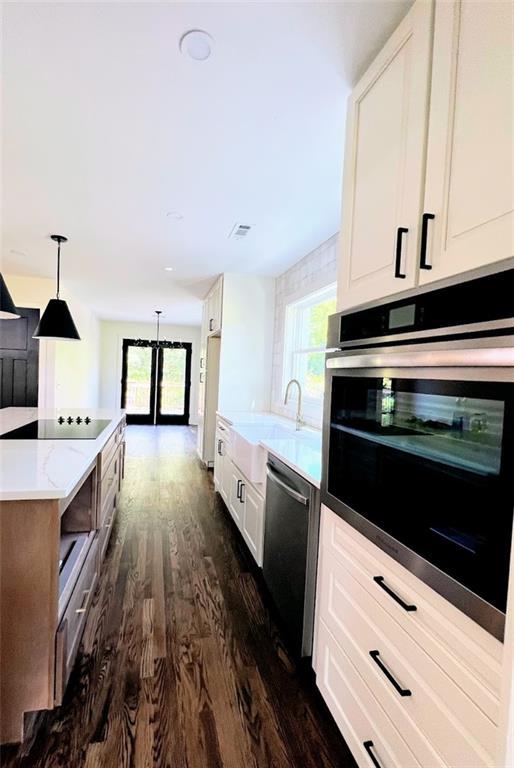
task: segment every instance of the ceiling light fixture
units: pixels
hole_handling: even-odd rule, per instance
[[[213,38],[206,32],[202,30],[195,29],[185,32],[180,39],[179,47],[182,54],[187,55],[194,60],[199,61],[204,61],[209,58],[212,52],[212,48]]]
[[[184,218],[183,214],[178,211],[170,211],[165,215],[169,218],[176,221],[181,220]]]
[[[162,314],[162,310],[155,310],[156,317],[156,339],[152,340],[138,338],[134,342],[134,346],[149,347],[154,349],[165,348],[183,348],[182,342],[175,342],[164,339],[160,340],[160,315]]]
[[[167,266],[163,268],[166,269],[164,270],[170,272],[174,270],[175,269],[171,266]]]
[[[41,338],[57,340],[80,340],[80,336],[74,322],[66,302],[60,298],[60,251],[61,243],[67,242],[67,237],[60,235],[51,235],[51,239],[58,244],[57,259],[56,299],[50,299],[32,338]]]
[[[17,319],[21,316],[20,315],[13,301],[2,274],[0,272],[0,319],[10,320]]]

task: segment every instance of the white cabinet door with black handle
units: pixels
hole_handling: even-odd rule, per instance
[[[427,283],[510,257],[513,253],[514,221],[513,206],[513,109],[514,75],[512,64],[514,52],[512,29],[514,9],[511,2],[456,2],[436,2],[424,214],[426,237],[420,248],[420,283]]]
[[[419,226],[423,192],[432,32],[433,4],[427,0],[420,0],[411,9],[353,91],[348,103],[347,136],[341,234],[341,248],[338,304],[340,310],[413,287],[417,280]]]

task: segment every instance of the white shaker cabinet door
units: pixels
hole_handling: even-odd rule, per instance
[[[413,287],[417,279],[418,241],[424,179],[429,78],[431,55],[433,4],[426,0],[418,0],[401,23],[352,93],[348,107],[347,135],[342,220],[339,291],[338,302],[340,310]]]
[[[241,531],[244,508],[244,501],[242,501],[240,493],[242,480],[241,481],[241,476],[235,467],[230,461],[230,484],[228,508],[237,526]]]
[[[264,526],[264,501],[256,491],[244,482],[243,489],[244,511],[242,534],[255,560],[260,567],[262,566]]]
[[[514,231],[513,200],[513,106],[514,91],[513,70],[513,4],[505,1],[475,2],[457,1],[436,3],[433,62],[424,213],[435,216],[427,220],[426,263],[421,265],[420,282],[424,283],[449,276],[512,256]]]

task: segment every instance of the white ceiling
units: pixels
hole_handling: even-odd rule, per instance
[[[3,3],[3,271],[53,277],[56,251],[48,236],[52,231],[70,238],[63,250],[63,279],[102,317],[150,321],[154,308],[164,309],[167,323],[199,323],[201,298],[215,275],[227,270],[277,275],[338,230],[345,104],[350,88],[409,7],[411,0],[363,0],[359,2],[233,3]],[[179,53],[180,35],[192,28],[204,29],[214,37],[213,56],[203,63],[192,60]],[[253,225],[251,234],[239,242],[227,238],[235,222]],[[184,217],[177,221],[165,215],[178,210]]]

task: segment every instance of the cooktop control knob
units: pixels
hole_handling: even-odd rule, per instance
[[[92,421],[91,420],[87,415],[86,418],[84,420],[86,424],[88,424]]]
[[[58,423],[61,424],[63,424],[65,420],[61,415],[58,419]]]
[[[79,424],[82,422],[82,419],[79,415],[76,419],[76,423]]]
[[[73,423],[73,419],[70,415],[66,420],[68,424],[72,424]]]

